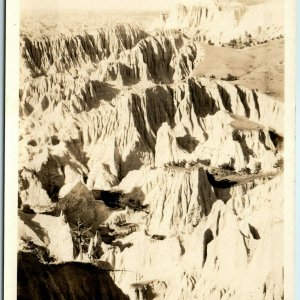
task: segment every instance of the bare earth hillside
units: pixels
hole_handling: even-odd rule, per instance
[[[211,77],[215,76],[217,79],[226,78],[228,74],[234,75],[238,78],[231,83],[234,84],[238,84],[246,87],[250,89],[256,89],[263,93],[271,96],[279,101],[283,101],[284,97],[284,39],[277,39],[253,47],[241,49],[235,49],[219,47],[203,44],[200,45],[204,49],[205,55],[205,59],[196,66],[193,72],[193,76],[202,76]]]

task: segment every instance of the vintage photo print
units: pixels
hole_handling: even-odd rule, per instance
[[[294,114],[295,2],[280,0],[120,0],[52,1],[23,0],[7,4],[6,112],[5,253],[5,299],[43,300],[52,299],[79,300],[83,299],[184,300],[270,300],[294,299],[293,257],[294,253]]]

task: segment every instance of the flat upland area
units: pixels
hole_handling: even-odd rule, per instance
[[[203,76],[208,77],[215,76],[217,79],[226,78],[229,73],[239,79],[231,83],[236,84],[252,89],[255,89],[280,101],[283,101],[284,97],[284,39],[275,39],[263,44],[248,48],[240,49],[236,49],[213,46],[202,43],[201,44],[205,52],[205,59],[196,66],[193,72],[193,76]]]

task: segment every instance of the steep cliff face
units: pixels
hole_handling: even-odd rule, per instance
[[[159,169],[155,170],[130,172],[117,188],[123,190],[128,193],[133,190],[138,190],[135,196],[147,207],[148,214],[146,224],[146,229],[149,235],[166,235],[175,234],[178,232],[187,232],[199,223],[200,219],[208,215],[216,198],[211,186],[208,181],[205,171],[197,168],[188,170],[174,167],[174,168]]]
[[[166,28],[188,28],[193,27],[204,26],[210,23],[214,19],[221,9],[219,1],[199,1],[199,5],[196,1],[192,5],[192,2],[190,5],[178,4],[171,10],[169,16],[166,21]]]
[[[171,186],[163,179],[153,185],[149,184],[151,190],[146,195],[152,198],[153,206],[158,214],[156,231],[151,231],[151,224],[143,230],[135,232],[122,239],[122,243],[132,245],[122,250],[117,247],[106,246],[102,259],[107,260],[111,265],[120,270],[125,270],[113,276],[117,283],[134,299],[138,295],[144,295],[141,299],[149,299],[144,291],[154,279],[164,285],[164,294],[161,299],[189,299],[193,297],[197,299],[254,299],[266,299],[271,296],[279,300],[283,295],[283,247],[282,182],[282,177],[277,177],[254,188],[243,196],[234,197],[226,204],[220,200],[213,202],[208,214],[198,218],[196,222],[187,222],[192,225],[188,232],[178,231],[168,232],[163,230],[166,216],[171,221],[173,215],[165,216],[162,211],[177,213],[175,209],[168,209],[168,203],[160,210],[162,196],[156,196],[153,191],[160,191],[160,194],[168,195],[167,201],[172,198],[172,205],[184,208],[185,199],[193,200],[193,196],[184,197],[184,184],[180,185],[177,179],[173,181]],[[192,186],[194,171],[187,179],[191,187],[191,191],[195,192]],[[205,181],[198,179],[199,185],[204,193]],[[158,185],[170,186],[165,193],[163,188],[158,189]],[[163,291],[152,286],[153,294]],[[131,177],[137,179],[143,177],[135,174]],[[150,208],[149,219],[154,218]],[[190,209],[191,201],[185,207]],[[277,249],[276,253],[272,250],[274,245]],[[175,192],[180,189],[181,195]],[[142,187],[142,191],[146,192],[146,188]],[[150,173],[148,178],[154,178]]]
[[[283,217],[282,210],[283,204],[282,185],[282,178],[278,177],[266,183],[253,189],[245,196],[237,199],[233,198],[232,203],[228,203],[225,214],[220,210],[219,227],[216,232],[211,228],[213,235],[212,241],[208,244],[207,251],[207,256],[200,280],[198,280],[193,293],[199,297],[217,297],[222,294],[222,297],[236,299],[250,299],[254,297],[260,299],[266,299],[270,297],[277,299],[283,298],[283,287],[282,283],[283,277]],[[215,287],[211,290],[205,289],[206,281],[210,281],[210,285]],[[222,251],[218,252],[218,242],[223,244]],[[271,244],[277,249],[276,254],[272,249]],[[226,274],[225,270],[235,270]],[[249,204],[246,199],[251,199]],[[230,235],[230,243],[227,242]],[[267,286],[272,286],[271,290]]]
[[[152,37],[148,37],[140,42],[131,50],[121,53],[119,60],[109,61],[102,67],[103,71],[100,71],[100,78],[106,81],[117,80],[124,84],[135,83],[140,80],[145,81],[153,81],[157,83],[168,83],[180,80],[187,77],[193,69],[195,64],[200,60],[197,46],[193,43],[191,43],[180,35],[176,36],[170,36],[159,35]]]
[[[283,1],[266,1],[265,3],[249,6],[236,3],[222,3],[222,1],[192,1],[192,3],[186,3],[176,5],[169,13],[168,16],[161,16],[153,23],[153,28],[158,29],[183,29],[196,39],[202,41],[209,41],[216,44],[228,43],[231,39],[237,39],[246,40],[249,36],[256,41],[265,41],[279,36],[283,34],[283,16],[282,12],[284,5]]]
[[[120,25],[110,28],[102,29],[92,32],[86,32],[81,35],[69,36],[65,36],[43,37],[39,39],[30,39],[25,37],[21,42],[21,67],[28,69],[32,77],[51,74],[70,72],[73,76],[77,76],[79,68],[93,69],[100,61],[107,58],[112,55],[116,55],[126,49],[130,49],[138,43],[142,39],[148,35],[138,28],[130,25]]]
[[[199,57],[196,45],[190,42],[180,34],[174,35],[160,35],[148,37],[146,33],[138,28],[128,25],[121,25],[108,29],[102,29],[90,33],[86,32],[82,35],[45,37],[39,39],[35,38],[24,38],[21,42],[21,75],[24,81],[29,77],[48,76],[62,74],[70,74],[76,80],[81,77],[93,74],[102,81],[118,81],[122,84],[131,84],[141,80],[151,80],[157,82],[167,83],[187,77],[192,70]],[[58,87],[64,85],[65,77],[57,79],[50,79],[50,84]]]

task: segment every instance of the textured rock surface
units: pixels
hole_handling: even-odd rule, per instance
[[[239,195],[234,196],[226,205],[220,200],[214,202],[210,212],[207,216],[199,217],[197,222],[189,222],[193,227],[189,233],[178,232],[168,235],[163,229],[163,221],[156,231],[147,230],[133,233],[125,238],[121,242],[134,245],[122,251],[118,248],[107,247],[106,253],[102,258],[108,261],[118,269],[124,269],[123,273],[114,275],[116,282],[134,298],[135,292],[135,286],[128,290],[129,285],[138,282],[142,288],[149,281],[155,279],[165,284],[166,292],[162,299],[266,299],[270,297],[277,299],[283,298],[283,240],[283,218],[282,211],[283,199],[282,192],[282,177],[276,178],[256,187],[243,196]],[[167,194],[173,203],[177,202],[184,198],[183,193],[179,195],[173,190]],[[153,207],[157,206],[154,212],[159,212],[160,199],[150,192],[152,199],[157,199]],[[159,240],[154,237],[153,232],[165,233],[164,240]],[[149,218],[156,218],[156,223],[164,219],[160,215],[152,216],[150,211]],[[183,188],[177,184],[177,191]],[[130,259],[135,256],[135,260]]]
[[[73,261],[73,244],[71,235],[70,231],[70,227],[63,216],[57,217],[39,214],[35,215],[21,212],[19,214],[19,239],[21,242],[20,248],[22,249],[29,242],[39,246],[47,248],[49,251],[49,255],[55,259],[62,262],[69,261]]]
[[[49,74],[63,73],[68,72],[75,76],[77,75],[78,67],[93,68],[94,65],[113,54],[117,54],[126,49],[130,49],[140,40],[148,35],[138,28],[128,25],[121,25],[108,29],[101,29],[90,33],[86,32],[81,35],[70,36],[44,37],[32,40],[26,37],[22,40],[21,47],[21,53],[22,59],[21,66],[25,65],[33,77]]]
[[[225,82],[189,79],[180,83],[119,92],[110,102],[94,95],[95,104],[90,93],[83,93],[77,100],[56,98],[50,85],[45,93],[37,93],[35,97],[30,96],[31,86],[22,93],[28,95],[20,101],[21,113],[26,110],[26,106],[35,99],[44,99],[49,95],[48,105],[45,109],[32,103],[33,111],[27,116],[21,117],[21,139],[20,144],[25,150],[20,153],[20,196],[22,203],[31,205],[37,212],[51,210],[51,199],[57,198],[58,191],[65,184],[87,177],[89,188],[110,188],[132,170],[147,166],[162,166],[167,163],[178,163],[185,161],[193,163],[199,160],[209,160],[212,166],[220,166],[225,163],[232,164],[237,172],[247,166],[253,170],[256,162],[261,162],[265,171],[271,171],[279,157],[270,137],[268,130],[273,130],[282,135],[283,104],[264,95],[241,87],[235,87]],[[259,125],[259,129],[249,126],[253,123]],[[238,123],[235,116],[245,118]],[[89,101],[95,107],[87,108]],[[70,89],[72,97],[77,92]],[[101,84],[98,94],[102,95]],[[75,109],[77,103],[84,103]]]
[[[103,203],[95,200],[92,192],[83,184],[79,182],[73,186],[71,190],[59,200],[58,205],[58,209],[63,212],[67,219],[68,223],[76,225],[79,222],[84,222],[85,227],[88,228],[92,227],[91,229],[95,230],[108,218],[111,213],[110,209]]]
[[[21,41],[20,91],[19,172],[19,250],[33,252],[45,262],[78,260],[97,263],[110,274],[117,285],[132,299],[283,299],[283,196],[282,192],[283,146],[283,104],[257,90],[252,90],[231,82],[194,76],[193,70],[205,56],[202,48],[195,40],[206,37],[220,43],[245,34],[245,30],[258,40],[262,38],[260,17],[250,25],[245,25],[258,11],[258,6],[224,6],[215,1],[202,1],[200,5],[180,5],[168,16],[160,16],[160,26],[165,30],[149,33],[131,25],[121,25],[73,33],[41,36],[23,35]],[[112,299],[127,299],[100,271],[89,264],[37,265],[55,281],[61,276],[77,274],[81,281],[74,293],[93,299],[104,293]],[[266,19],[273,25],[263,32],[269,39],[281,34],[281,24],[270,17]],[[39,291],[35,285],[39,274],[25,268],[21,280],[34,277],[30,292]],[[259,8],[268,14],[275,15],[277,7],[270,11],[267,3]],[[62,294],[68,293],[60,284],[69,284],[63,280],[57,287]],[[42,277],[41,282],[50,293],[54,293]],[[100,283],[102,291],[95,290]]]
[[[283,16],[282,12],[284,7],[283,1],[266,1],[260,4],[250,6],[239,4],[236,2],[230,2],[225,5],[220,1],[211,0],[207,1],[193,1],[190,3],[177,4],[171,10],[168,15],[161,15],[153,24],[153,29],[184,29],[196,39],[202,41],[209,41],[218,44],[227,43],[234,39],[246,40],[248,36],[257,41],[263,41],[278,37],[284,33],[283,26]]]

